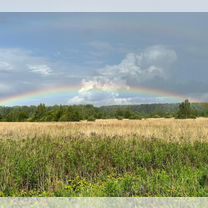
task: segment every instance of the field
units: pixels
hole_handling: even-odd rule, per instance
[[[173,119],[161,119],[129,120],[98,120],[95,122],[89,122],[85,121],[79,122],[39,123],[26,122],[22,123],[16,123],[0,122],[0,196],[208,196],[208,119],[202,118],[181,120]]]

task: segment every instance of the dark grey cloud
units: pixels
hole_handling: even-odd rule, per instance
[[[50,103],[66,103],[67,99],[71,103],[86,103],[91,102],[95,104],[131,103],[163,101],[167,98],[158,96],[152,97],[124,95],[119,94],[120,85],[124,88],[142,86],[196,98],[208,101],[207,91],[208,87],[208,67],[208,13],[202,13],[97,13],[38,13],[0,14],[1,31],[0,36],[0,99],[7,96],[19,94],[49,87],[65,85],[80,85],[80,91],[72,97],[65,95],[57,101],[55,97]]]

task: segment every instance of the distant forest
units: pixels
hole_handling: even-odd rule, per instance
[[[61,105],[47,106],[43,104],[36,106],[24,106],[4,107],[0,107],[0,121],[8,121],[12,122],[25,121],[78,121],[84,120],[93,121],[97,119],[110,119],[114,118],[119,119],[131,119],[154,118],[158,118],[162,117],[167,118],[173,117],[178,118],[189,118],[204,117],[208,117],[208,103],[191,103],[187,100],[182,103],[174,104],[152,104],[130,105],[118,105],[108,106],[96,107],[92,105],[72,105],[74,106]]]
[[[37,106],[24,106],[4,107],[0,107],[0,121],[16,122],[31,121],[29,122],[42,121],[40,122],[49,121],[79,121],[83,120],[94,121],[97,119],[110,119],[114,118],[119,119],[132,119],[153,118],[157,118],[161,117],[168,118],[172,117],[179,118],[189,118],[204,117],[208,117],[208,103],[190,103],[187,99],[184,102],[176,104],[151,104],[129,105],[118,105],[108,106],[96,107],[92,105],[76,105],[70,106],[66,105],[62,105],[46,106],[45,104],[41,104]]]

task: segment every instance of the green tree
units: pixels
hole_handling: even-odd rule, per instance
[[[35,122],[36,121],[40,121],[42,119],[40,118],[44,118],[43,117],[47,111],[47,109],[45,105],[46,104],[39,104],[36,109],[34,117]]]
[[[194,112],[192,108],[191,109],[191,105],[188,99],[187,99],[179,105],[179,109],[177,113],[177,118],[184,119],[191,118],[195,118],[196,116],[195,117]]]
[[[126,109],[124,112],[124,117],[128,119],[133,115],[133,113],[130,109]]]
[[[82,117],[79,111],[77,110],[72,110],[69,115],[69,121],[76,121],[74,122],[82,120]]]
[[[115,117],[118,119],[122,119],[124,117],[123,112],[120,108],[118,109],[117,109],[115,113]]]

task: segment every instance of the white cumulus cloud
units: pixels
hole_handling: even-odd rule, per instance
[[[98,71],[97,75],[87,80],[83,79],[81,85],[78,95],[69,100],[69,104],[80,104],[91,103],[95,105],[122,104],[129,104],[134,102],[138,102],[138,97],[137,99],[129,97],[120,97],[122,96],[119,92],[123,89],[127,90],[131,88],[132,82],[139,84],[147,82],[145,81],[150,81],[156,78],[167,79],[169,75],[169,71],[173,63],[177,60],[177,56],[175,51],[167,47],[158,45],[150,47],[139,53],[128,53],[125,57],[119,64],[115,65],[108,65]]]
[[[28,65],[28,67],[31,71],[31,72],[39,74],[43,76],[47,76],[51,74],[52,73],[52,69],[47,65]]]

